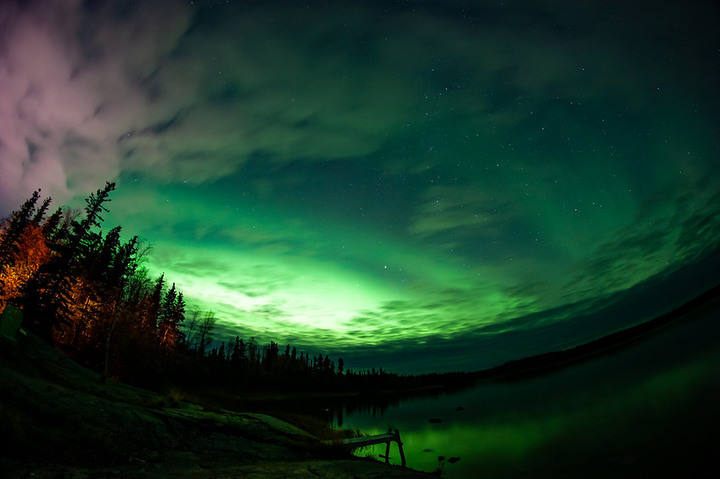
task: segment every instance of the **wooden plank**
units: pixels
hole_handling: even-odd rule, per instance
[[[333,445],[340,445],[349,446],[352,448],[367,446],[384,443],[386,444],[386,448],[385,455],[380,455],[380,457],[384,458],[386,463],[389,463],[390,442],[397,442],[399,451],[402,467],[406,467],[406,461],[403,448],[403,444],[398,430],[391,430],[387,433],[371,436],[348,438],[338,441],[326,441],[326,444]]]
[[[345,439],[341,441],[341,444],[346,445],[358,445],[356,446],[370,445],[388,442],[396,440],[397,436],[394,434],[380,434],[382,435],[369,436],[350,438]]]

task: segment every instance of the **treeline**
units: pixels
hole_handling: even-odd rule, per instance
[[[103,234],[101,226],[115,183],[106,183],[105,187],[90,195],[82,212],[59,208],[49,215],[50,198],[41,201],[39,190],[0,224],[0,312],[10,305],[23,312],[23,327],[56,346],[74,359],[110,377],[145,387],[158,387],[170,381],[187,385],[216,385],[233,389],[255,387],[298,390],[323,389],[341,390],[397,387],[398,376],[387,374],[380,369],[360,372],[346,371],[342,359],[334,361],[327,356],[308,354],[288,345],[282,350],[275,341],[260,346],[253,337],[247,342],[239,337],[210,349],[215,318],[212,313],[195,311],[187,314],[183,293],[163,275],[152,279],[142,262],[147,250],[137,236],[122,242],[120,225]]]
[[[338,359],[337,364],[327,356],[306,354],[287,344],[283,350],[274,340],[265,345],[261,345],[253,338],[247,341],[239,337],[226,343],[222,343],[208,351],[202,345],[202,340],[192,341],[193,334],[190,334],[188,354],[185,358],[187,362],[177,371],[181,373],[173,382],[182,384],[187,377],[194,378],[190,381],[208,386],[217,386],[231,390],[242,390],[251,387],[255,389],[295,390],[334,389],[340,385],[339,380],[347,374],[355,374],[344,371],[343,359]]]
[[[313,355],[300,352],[290,345],[281,346],[274,341],[262,346],[252,338],[248,341],[238,337],[226,342],[222,342],[205,353],[197,345],[201,344],[202,333],[194,332],[192,326],[188,331],[191,357],[177,372],[181,375],[172,379],[174,384],[188,382],[205,386],[218,386],[228,390],[291,391],[311,393],[316,392],[352,393],[358,407],[387,405],[402,398],[433,395],[457,389],[462,389],[473,383],[476,378],[473,373],[433,373],[417,375],[404,375],[388,372],[381,368],[372,368],[365,370],[346,369],[342,357],[335,362],[326,355],[319,354]],[[341,402],[350,412],[355,406],[353,401],[345,397]]]

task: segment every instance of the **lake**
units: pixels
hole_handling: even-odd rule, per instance
[[[544,375],[513,381],[484,382],[465,390],[431,397],[410,399],[382,408],[343,409],[335,418],[335,423],[370,434],[383,433],[390,427],[399,429],[409,467],[430,472],[441,470],[446,478],[484,477],[695,477],[715,457],[720,440],[720,308],[716,299],[712,304],[632,345]],[[357,455],[384,455],[385,445],[355,451]],[[397,446],[393,442],[390,452],[392,464],[400,464]]]

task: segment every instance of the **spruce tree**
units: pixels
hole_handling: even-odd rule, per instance
[[[105,203],[110,201],[109,194],[115,187],[115,183],[106,182],[105,187],[92,194],[86,199],[85,216],[81,222],[73,221],[67,238],[54,243],[55,254],[26,285],[23,301],[23,309],[36,333],[48,341],[52,339],[53,330],[60,326],[68,326],[72,324],[72,289],[74,284],[83,273],[83,260],[88,259],[89,254],[98,244],[99,235],[91,230],[95,227],[99,227],[103,219],[101,213],[106,212]]]
[[[36,205],[40,195],[40,190],[36,190],[28,200],[26,200],[19,210],[13,211],[8,219],[4,221],[3,228],[3,233],[0,237],[0,268],[4,266],[11,265],[18,250],[18,241],[28,225],[31,224],[31,217],[35,212]]]

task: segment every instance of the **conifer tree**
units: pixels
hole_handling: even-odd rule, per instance
[[[47,211],[51,202],[51,197],[47,197],[43,202],[41,206],[37,209],[33,218],[31,224],[35,226],[40,226],[44,219]]]
[[[115,183],[108,182],[103,189],[98,190],[86,199],[85,217],[81,222],[73,221],[69,235],[64,241],[55,244],[56,253],[51,260],[40,268],[38,272],[26,285],[23,304],[24,311],[36,333],[45,339],[50,340],[55,329],[60,326],[72,326],[72,310],[73,304],[72,291],[83,274],[83,260],[88,258],[88,254],[98,243],[98,235],[91,230],[102,222],[101,213],[107,211],[103,203],[110,201],[109,194],[115,187]]]
[[[12,212],[9,218],[4,221],[2,234],[0,237],[0,268],[4,266],[11,265],[19,246],[18,241],[28,225],[31,224],[31,216],[35,211],[35,206],[40,196],[40,190],[36,190],[28,200],[26,200],[19,210]]]
[[[181,332],[178,325],[184,320],[184,313],[185,305],[182,293],[178,293],[175,283],[166,293],[161,306],[160,310],[158,326],[160,335],[160,342],[166,350],[173,349],[181,339]]]
[[[56,239],[61,221],[63,217],[64,211],[62,208],[58,208],[44,223],[42,227],[43,235],[45,236],[48,246]]]
[[[238,366],[242,365],[247,359],[247,352],[246,347],[242,339],[238,336],[236,336],[230,360],[232,365]]]
[[[146,330],[153,333],[157,331],[158,321],[159,320],[165,284],[164,273],[156,279],[152,293],[147,298],[147,309],[143,323]]]

